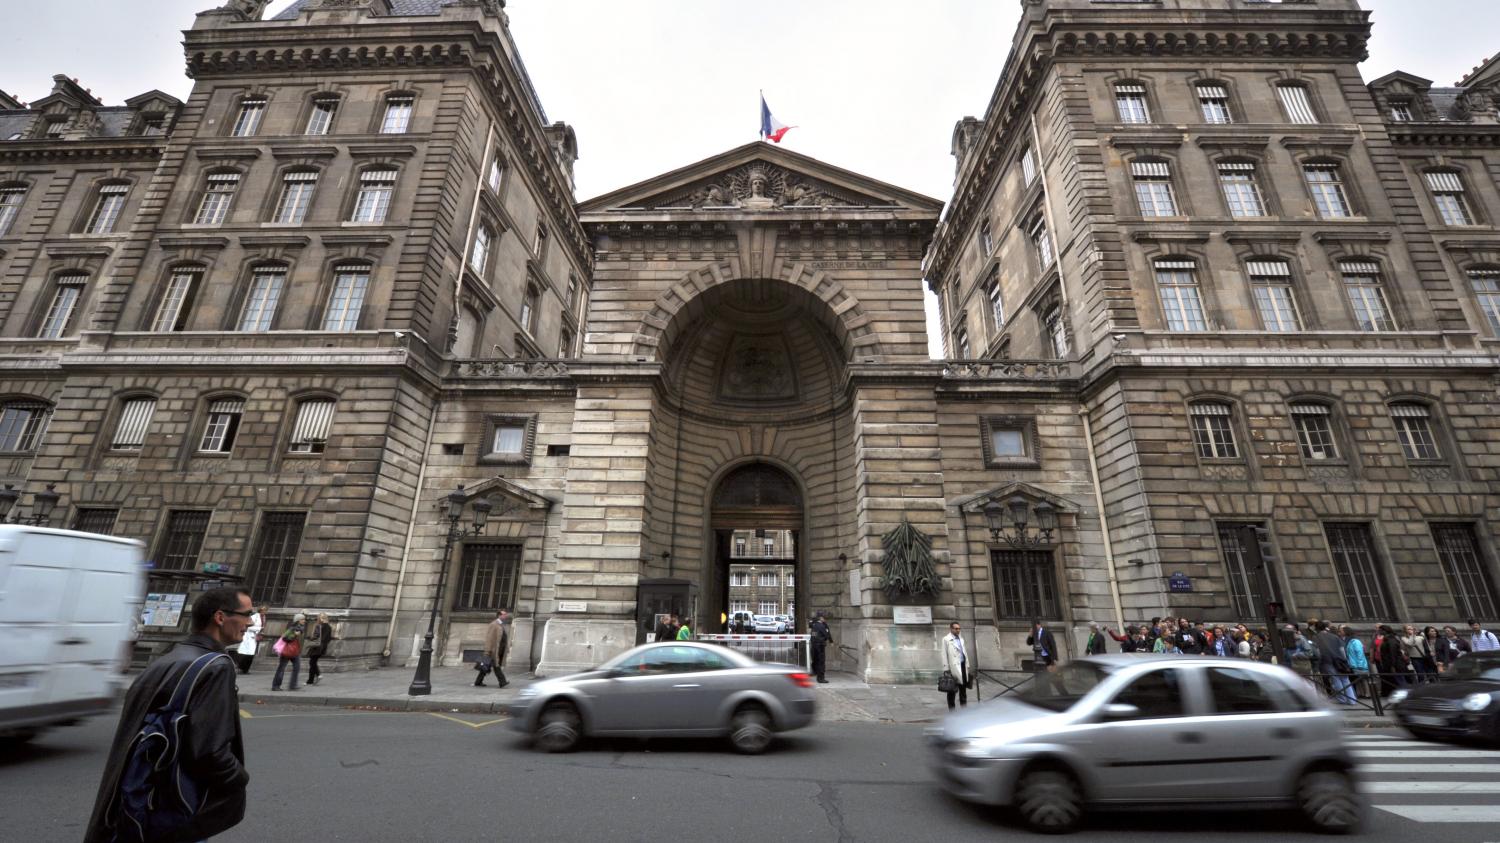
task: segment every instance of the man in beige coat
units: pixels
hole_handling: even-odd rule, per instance
[[[484,655],[491,660],[492,668],[496,675],[499,689],[509,684],[503,671],[503,663],[510,645],[509,635],[510,619],[509,613],[502,608],[493,622],[487,626]],[[488,671],[481,668],[474,684],[482,687]]]
[[[958,705],[967,706],[966,691],[970,684],[969,659],[966,642],[962,639],[960,623],[955,622],[950,625],[950,633],[942,639],[944,662],[944,670],[952,674],[956,682],[956,689],[947,692],[947,701],[949,710],[955,708],[955,697]]]

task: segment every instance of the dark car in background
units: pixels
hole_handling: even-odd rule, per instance
[[[1439,681],[1393,691],[1386,701],[1398,722],[1414,736],[1423,739],[1454,738],[1474,738],[1500,744],[1500,651],[1482,651],[1465,655],[1457,660],[1439,677]]]

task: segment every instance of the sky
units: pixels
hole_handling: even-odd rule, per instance
[[[786,148],[944,201],[950,196],[955,169],[949,146],[954,122],[966,115],[982,116],[1004,64],[1021,10],[1017,0],[663,0],[508,0],[507,11],[515,37],[550,120],[568,122],[578,135],[577,197],[585,200],[758,139],[760,90],[781,122],[797,126],[784,139]],[[47,95],[53,74],[66,73],[111,105],[154,88],[185,99],[192,83],[184,75],[179,33],[216,0],[0,0],[0,89],[27,101]],[[1363,0],[1375,20],[1369,58],[1361,69],[1368,80],[1400,68],[1448,86],[1500,48],[1500,4],[1492,0]],[[928,322],[933,355],[940,356],[935,299],[928,293]],[[292,1],[275,0],[268,16]]]

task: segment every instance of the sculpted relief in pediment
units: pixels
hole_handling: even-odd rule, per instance
[[[765,211],[787,208],[812,208],[890,206],[889,202],[834,186],[771,163],[753,162],[671,192],[658,195],[635,203],[634,207],[649,209],[691,208],[697,210],[729,209]]]

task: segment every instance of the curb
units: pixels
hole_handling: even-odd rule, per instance
[[[304,696],[287,692],[279,692],[274,694],[240,693],[237,698],[241,704],[259,704],[292,705],[303,707],[354,708],[387,711],[483,713],[508,713],[509,700],[488,702],[434,700],[429,698],[329,697]]]

